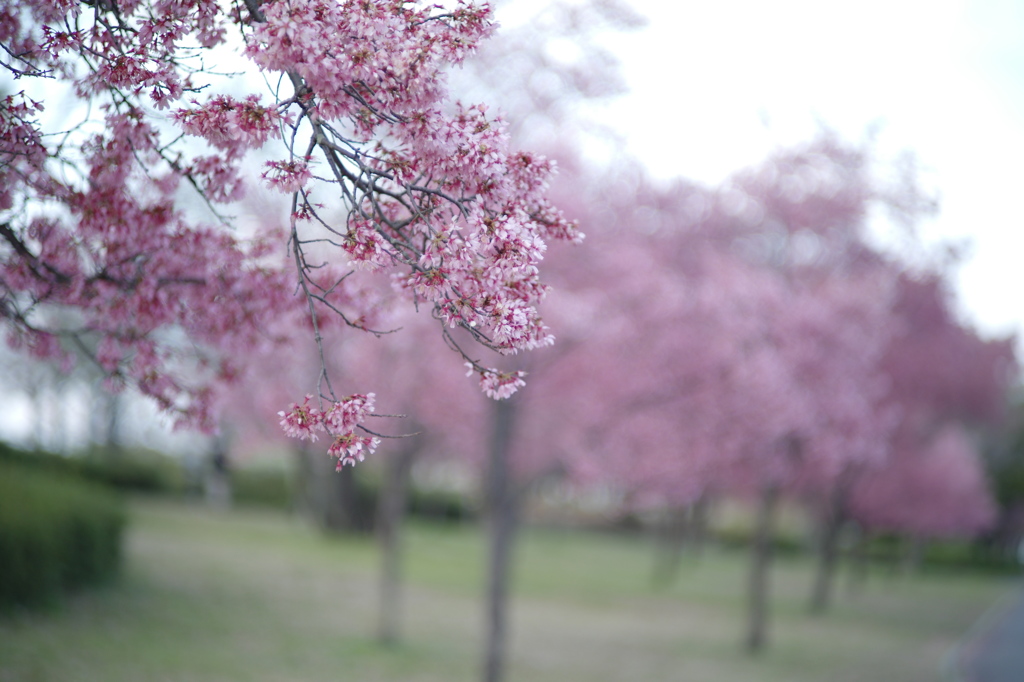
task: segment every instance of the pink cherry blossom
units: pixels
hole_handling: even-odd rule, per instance
[[[307,394],[302,405],[293,403],[287,412],[283,410],[277,414],[282,418],[280,424],[287,436],[313,441],[317,439],[317,431],[324,431],[323,415],[318,408],[309,404],[313,397]]]
[[[359,436],[352,433],[347,433],[335,436],[334,440],[328,451],[331,456],[337,458],[337,469],[339,470],[346,465],[354,465],[358,462],[364,461],[366,454],[373,454],[380,442],[379,438],[367,436]]]
[[[395,0],[297,0],[227,4],[208,1],[144,0],[83,6],[68,2],[0,0],[0,34],[10,59],[1,65],[17,78],[62,80],[87,107],[69,109],[86,118],[68,132],[52,128],[41,104],[22,94],[7,95],[0,110],[0,238],[6,246],[0,262],[8,332],[12,341],[45,357],[64,358],[60,340],[96,350],[95,358],[116,384],[134,383],[183,424],[212,428],[224,386],[283,356],[282,345],[295,340],[277,322],[302,325],[321,352],[348,328],[371,331],[384,306],[376,288],[380,273],[392,279],[410,307],[430,307],[449,346],[481,375],[481,386],[489,395],[506,396],[522,384],[521,374],[501,374],[479,365],[465,343],[509,354],[548,344],[552,338],[536,308],[547,293],[538,267],[550,239],[578,241],[581,233],[544,196],[555,165],[539,155],[512,150],[504,121],[483,105],[450,102],[446,75],[493,32],[490,7],[459,1],[446,7]],[[280,417],[287,434],[312,439],[322,429],[335,438],[331,451],[345,464],[372,450],[373,436],[354,435],[373,405],[371,397],[338,397],[323,361],[313,403],[295,404]],[[287,194],[291,207],[269,207],[258,235],[224,207],[244,197],[263,199],[262,186]],[[225,79],[222,74],[245,67],[217,62],[230,47],[227,33],[241,34],[254,78]],[[186,192],[205,206],[204,219],[179,203]],[[270,159],[262,176],[251,171],[256,152]]]
[[[505,399],[516,393],[519,388],[525,386],[525,372],[520,371],[504,372],[491,368],[481,371],[470,363],[466,363],[468,369],[467,376],[478,374],[481,388],[485,395],[496,400]]]
[[[299,160],[289,161],[271,161],[266,164],[270,169],[261,176],[267,181],[269,186],[285,194],[290,194],[301,190],[313,179],[307,161]]]

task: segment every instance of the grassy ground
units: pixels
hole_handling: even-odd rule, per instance
[[[136,502],[124,576],[117,585],[74,597],[57,612],[0,617],[0,680],[101,682],[468,681],[477,677],[481,621],[482,547],[472,528],[414,527],[408,536],[409,585],[405,605],[405,644],[388,649],[374,643],[375,552],[370,540],[326,540],[292,518],[252,512],[224,514],[166,504]],[[811,570],[803,560],[783,559],[774,574],[774,617],[770,650],[754,660],[739,653],[746,557],[742,554],[710,552],[685,564],[676,587],[660,592],[650,588],[652,548],[642,539],[535,530],[525,538],[518,555],[509,682],[642,681],[910,682],[940,679],[939,669],[949,649],[983,611],[1011,586],[1007,581],[973,576],[922,576],[907,578],[875,572],[860,595],[842,594],[833,612],[822,619],[806,615],[804,608]]]

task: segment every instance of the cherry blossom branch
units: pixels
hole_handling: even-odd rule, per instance
[[[109,372],[134,379],[169,410],[182,403],[199,422],[210,423],[211,385],[236,375],[239,363],[230,349],[265,343],[264,325],[290,308],[283,271],[265,267],[266,249],[188,220],[175,208],[175,188],[184,179],[223,226],[230,221],[219,208],[239,198],[251,179],[243,173],[246,153],[278,140],[286,153],[262,174],[266,185],[292,196],[288,240],[321,362],[316,410],[342,464],[371,449],[379,434],[357,435],[353,429],[373,410],[370,396],[337,397],[325,362],[324,310],[354,329],[387,335],[372,324],[372,308],[352,273],[365,270],[389,274],[411,306],[430,305],[446,339],[479,375],[485,393],[502,398],[522,384],[521,375],[485,368],[456,344],[448,329],[460,326],[474,343],[507,354],[548,344],[552,339],[535,308],[546,292],[536,270],[548,239],[580,239],[577,231],[542,196],[553,165],[540,157],[510,151],[503,124],[482,106],[448,105],[444,70],[461,61],[491,30],[489,7],[459,2],[444,9],[397,0],[294,0],[270,3],[246,0],[227,10],[216,3],[94,0],[74,7],[27,0],[2,46],[13,61],[0,65],[19,76],[51,75],[69,81],[83,102],[97,102],[99,133],[82,127],[47,151],[36,108],[17,96],[5,98],[0,114],[0,240],[8,246],[0,258],[7,307],[22,299],[21,311],[38,311],[43,304],[75,310],[101,341],[96,360]],[[225,72],[206,63],[231,22],[241,30],[247,54],[263,73],[274,99],[268,106],[255,94],[240,99],[218,94],[198,77]],[[168,327],[186,332],[201,363],[216,357],[208,379],[191,387],[162,373],[178,351],[159,337]],[[340,221],[310,198],[324,187],[345,213]],[[187,146],[190,137],[203,139],[214,154],[199,155]],[[293,85],[289,96],[278,93],[285,78]],[[321,179],[311,167],[319,162],[329,169]],[[331,279],[335,262],[348,274]],[[307,258],[315,247],[319,263]]]

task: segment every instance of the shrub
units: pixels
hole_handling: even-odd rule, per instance
[[[412,486],[409,493],[408,513],[413,517],[437,521],[456,522],[472,520],[475,516],[475,512],[464,495],[451,491],[427,489]]]
[[[22,451],[5,444],[0,444],[0,463],[7,462],[38,470],[75,476],[91,480],[128,492],[159,494],[181,494],[185,488],[184,473],[179,462],[162,453],[141,448],[123,449],[115,451],[97,448],[69,456],[41,451]]]
[[[149,494],[180,495],[185,491],[185,474],[179,461],[163,453],[142,448],[121,449],[113,451],[101,448],[94,448],[81,455],[67,459],[80,462],[79,466],[84,476],[126,492]]]
[[[412,479],[407,490],[406,513],[409,517],[418,519],[443,522],[460,522],[475,519],[476,513],[465,496],[461,493],[449,490],[420,486]],[[383,483],[379,477],[356,468],[352,494],[356,497],[351,503],[353,512],[367,522],[367,530],[373,527],[382,490]]]
[[[230,470],[232,500],[237,504],[269,507],[286,510],[292,508],[294,493],[290,473],[283,468],[244,467]]]
[[[116,574],[121,559],[121,539],[126,517],[120,498],[111,491],[72,476],[15,464],[0,461],[0,608],[53,604],[67,590],[103,582]]]
[[[28,451],[15,448],[5,443],[0,443],[0,465],[9,464],[48,472],[78,476],[84,475],[84,464],[82,460],[44,451]]]

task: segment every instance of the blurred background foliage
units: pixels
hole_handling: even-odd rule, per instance
[[[210,479],[215,473],[209,457],[183,457],[143,448],[92,448],[70,455],[27,450],[0,443],[0,608],[52,606],[69,590],[108,582],[118,574],[127,515],[124,496],[173,501],[222,510],[228,507],[271,510],[306,519],[329,535],[363,535],[373,533],[382,484],[381,469],[371,464],[336,474],[325,465],[317,475],[301,471],[309,453],[284,453],[227,466],[227,498],[210,498]],[[533,527],[581,529],[656,539],[661,552],[702,552],[704,547],[741,548],[750,544],[755,512],[747,500],[722,500],[715,504],[702,530],[692,516],[672,521],[669,510],[650,510],[642,514],[611,504],[595,503],[580,492],[565,488],[558,491],[539,490],[528,505],[527,519]],[[924,547],[916,568],[924,571],[963,570],[1012,575],[1019,570],[1016,547],[1004,528],[977,538],[936,540]],[[430,523],[476,523],[481,512],[477,493],[439,482],[438,472],[424,469],[413,476],[406,512],[412,519]],[[1007,431],[989,445],[987,458],[993,489],[1009,526],[1024,506],[1024,429],[1017,419]],[[911,547],[906,538],[890,533],[860,539],[852,527],[843,539],[844,552],[851,559],[894,571],[905,570]],[[795,503],[784,507],[773,546],[780,555],[799,557],[813,553],[815,530],[805,510]],[[318,500],[317,485],[332,488]]]

